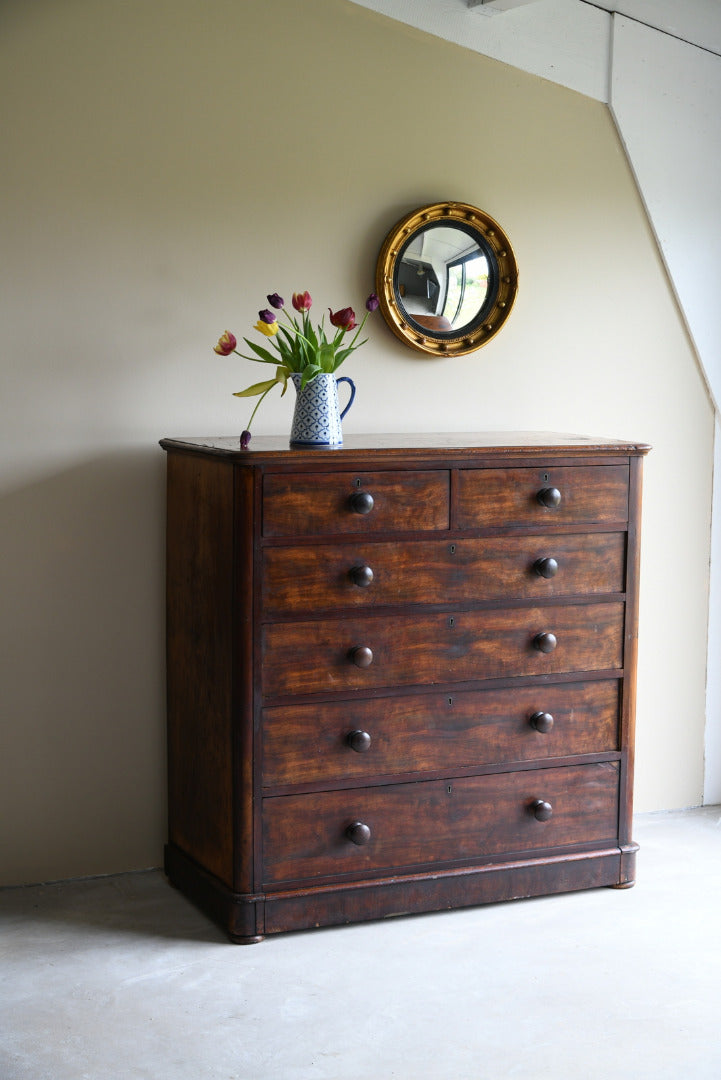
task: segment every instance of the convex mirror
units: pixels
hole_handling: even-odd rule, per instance
[[[465,203],[445,202],[422,207],[408,214],[397,223],[385,239],[377,262],[376,289],[382,313],[393,333],[411,347],[427,354],[449,356],[466,354],[483,346],[499,331],[510,313],[518,289],[518,270],[510,242],[498,223],[483,211]]]

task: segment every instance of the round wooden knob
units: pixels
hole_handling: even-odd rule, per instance
[[[349,575],[352,582],[359,587],[366,587],[370,585],[373,580],[374,576],[372,568],[367,565],[358,565],[351,568]]]
[[[363,491],[357,491],[352,494],[350,498],[350,504],[351,508],[355,513],[363,515],[370,513],[374,505],[374,501],[373,497],[369,492]]]
[[[531,810],[537,821],[546,821],[550,819],[553,813],[552,805],[548,802],[540,798],[533,801],[531,805]]]
[[[544,557],[536,560],[533,566],[533,570],[537,575],[547,579],[554,577],[558,571],[559,565],[556,559],[552,557]]]
[[[358,846],[362,846],[369,842],[371,838],[371,830],[365,823],[357,821],[350,824],[345,831],[345,835],[350,841]]]
[[[554,724],[554,718],[552,714],[542,711],[538,711],[531,716],[529,721],[531,726],[540,733],[544,734],[550,732]]]
[[[557,638],[553,633],[547,632],[536,634],[533,640],[533,647],[540,652],[547,654],[555,650],[557,643]]]
[[[367,668],[373,663],[373,653],[369,646],[356,646],[350,652],[350,658],[353,664],[359,668]]]
[[[355,752],[362,753],[366,752],[370,749],[372,740],[371,735],[366,731],[358,729],[351,732],[347,735],[347,743]]]
[[[556,508],[560,505],[562,496],[560,490],[554,487],[548,487],[540,490],[537,494],[537,500],[541,505],[551,509]]]

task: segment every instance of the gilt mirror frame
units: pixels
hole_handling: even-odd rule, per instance
[[[509,240],[499,224],[484,211],[465,203],[441,202],[416,209],[402,218],[387,235],[377,260],[376,289],[382,314],[393,333],[413,349],[435,356],[458,356],[473,352],[489,342],[502,327],[511,311],[518,290],[518,268]],[[444,265],[444,281],[438,278],[438,261],[435,269],[418,254],[433,231],[437,229],[434,239],[452,240],[457,233],[458,242],[450,245],[454,267],[461,280],[454,284],[454,298],[450,303],[456,310],[453,322],[447,316],[446,299],[450,297],[450,262]],[[466,289],[466,268],[471,260],[485,262],[485,292],[481,295],[476,281],[470,312],[462,306]],[[431,278],[414,290],[422,299],[409,299],[408,286],[415,282],[415,276]],[[424,310],[410,310],[412,304]],[[409,253],[413,244],[417,253]],[[438,310],[439,299],[444,312]]]

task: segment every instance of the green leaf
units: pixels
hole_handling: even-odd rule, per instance
[[[305,332],[305,336],[309,342],[313,350],[317,352],[319,344],[318,339],[312,327],[308,321],[308,324]]]
[[[279,334],[283,335],[292,350],[294,343],[296,339],[284,326],[279,326]]]
[[[336,361],[334,370],[337,370],[347,357],[361,345],[366,343],[367,339],[357,345],[350,346],[336,354]]]
[[[324,373],[331,373],[334,371],[336,364],[335,350],[332,344],[326,343],[318,349],[317,362]]]
[[[277,364],[278,360],[278,356],[271,353],[267,350],[245,338],[243,339],[251,350],[257,354],[257,357],[243,357],[248,359],[255,360],[259,358],[262,362],[268,363]]]
[[[316,364],[309,364],[303,371],[301,383],[301,390],[318,374],[322,373],[322,369]]]
[[[280,327],[280,331],[284,336],[285,341],[277,342],[281,351],[283,360],[290,371],[297,371],[301,370],[303,363],[301,349],[302,342],[298,337],[294,335],[284,327]]]
[[[244,397],[256,396],[265,393],[271,389],[279,380],[276,378],[255,384],[242,391],[233,393],[233,396]]]
[[[276,381],[282,386],[281,397],[285,395],[287,389],[288,379],[290,372],[288,368],[284,366],[278,366],[276,373]]]

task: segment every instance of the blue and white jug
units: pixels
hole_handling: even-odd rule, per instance
[[[291,445],[306,446],[333,446],[342,444],[343,440],[341,422],[353,403],[355,395],[355,386],[352,380],[346,376],[337,378],[334,374],[326,373],[317,374],[301,391],[301,373],[295,373],[290,376],[296,390],[296,400],[290,438]],[[348,383],[350,388],[350,397],[342,413],[339,408],[338,385],[343,382]]]

